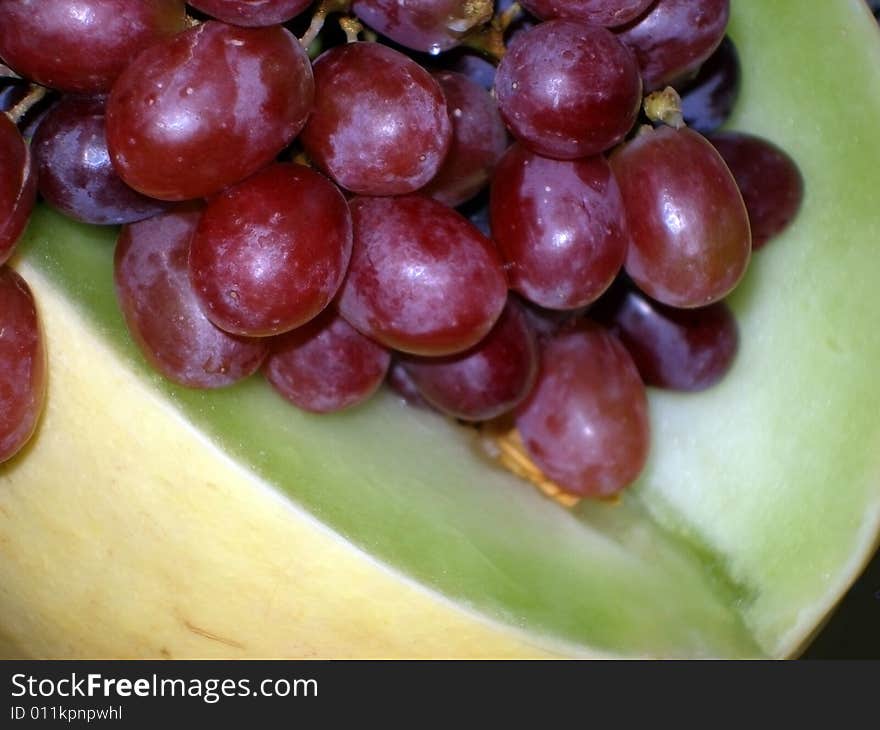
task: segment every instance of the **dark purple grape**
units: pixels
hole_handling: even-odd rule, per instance
[[[107,139],[114,165],[125,182],[146,195],[166,200],[182,200],[210,196],[252,174],[272,160],[300,132],[313,105],[314,85],[309,59],[298,40],[283,27],[241,28],[209,20],[143,52],[131,63],[115,84],[107,104]]]
[[[312,0],[188,0],[191,6],[218,20],[231,24],[248,27],[269,26],[286,22],[298,15],[311,5]]]
[[[38,172],[39,192],[48,203],[69,217],[86,223],[112,225],[134,222],[161,213],[168,205],[147,197],[127,186],[117,174],[111,162],[105,138],[105,103],[103,99],[71,96],[60,101],[48,111],[38,128],[31,145]]]
[[[526,397],[533,386],[537,369],[538,351],[535,336],[519,305],[510,299],[500,318],[488,335],[476,345],[463,353],[445,357],[432,358],[405,356],[400,360],[404,368],[423,397],[440,411],[459,419],[469,421],[490,420],[510,411]]]
[[[460,352],[476,344],[488,333],[502,312],[507,296],[507,286],[500,259],[491,242],[457,212],[429,198],[415,195],[395,198],[357,198],[350,201],[354,230],[354,248],[350,268],[339,299],[339,311],[357,329],[390,348],[413,354],[437,356]]]
[[[631,235],[625,268],[638,287],[654,299],[675,307],[699,307],[720,300],[734,288],[745,273],[751,254],[751,238],[747,212],[735,181],[720,155],[703,136],[687,128],[662,127],[642,133],[616,150],[610,161],[622,193]]]
[[[182,0],[3,0],[0,4],[0,57],[21,75],[42,85],[65,91],[80,93],[106,92],[125,68],[138,53],[157,42],[171,37],[185,28],[185,7]]]
[[[379,387],[385,378],[390,362],[390,352],[353,328],[332,309],[328,309],[305,325],[271,340],[271,354],[264,365],[264,373],[275,389],[299,408],[316,413],[327,413],[342,410],[366,401]]]
[[[463,48],[464,52],[459,53],[449,62],[448,69],[465,76],[478,85],[490,92],[494,87],[496,65],[475,53]]]
[[[630,287],[617,287],[596,304],[589,312],[590,317],[605,324],[623,342],[647,385],[680,391],[691,392],[705,390],[720,381],[730,368],[737,353],[739,340],[736,321],[732,312],[723,301],[702,308],[682,310],[666,306],[652,300]]]
[[[315,63],[316,101],[314,110],[300,139],[308,155],[341,186],[355,193],[371,195],[396,195],[412,192],[428,183],[438,172],[451,143],[452,128],[442,90],[436,80],[414,61],[394,50],[376,43],[360,42],[336,47],[321,55]]]
[[[644,467],[649,450],[650,432],[646,391],[635,365],[623,345],[611,334],[593,323],[584,321],[578,327],[563,332],[542,344],[539,375],[531,394],[517,410],[516,425],[527,453],[545,475],[565,491],[589,497],[608,497],[617,493],[636,479]]]
[[[682,86],[680,90],[682,111],[685,121],[689,127],[705,135],[714,132],[726,122],[732,111],[738,96],[740,87],[740,64],[735,46],[729,37],[725,37],[720,46],[701,67],[695,78]]]
[[[647,13],[618,31],[618,37],[634,51],[639,63],[646,92],[662,88],[696,71],[702,63],[708,59],[722,41],[728,24],[730,0],[657,0]]]
[[[24,279],[9,267],[1,266],[0,271],[0,462],[6,461],[17,453],[33,435],[42,412],[45,399],[47,372],[46,356],[41,325],[33,295]]]
[[[7,261],[26,226],[36,200],[37,184],[35,169],[29,147],[16,126],[5,113],[0,112],[0,266]]]
[[[467,33],[492,18],[493,0],[418,0],[406,2],[399,0],[354,0],[351,7],[355,15],[371,28],[407,48],[436,55],[457,45]]]
[[[191,280],[201,305],[211,322],[229,332],[247,336],[276,335],[301,326],[319,314],[335,296],[343,280],[352,251],[352,226],[348,207],[342,193],[319,173],[300,165],[276,163],[211,199],[202,216],[192,243],[189,257]]]
[[[494,239],[506,263],[510,286],[530,301],[543,307],[555,309],[574,309],[591,303],[608,288],[620,270],[626,256],[629,239],[625,211],[620,191],[607,161],[601,155],[568,161],[551,160],[535,154],[517,144],[510,148],[499,163],[491,188],[491,228]]]
[[[200,217],[200,209],[191,204],[123,228],[116,245],[114,275],[117,298],[132,337],[149,363],[160,373],[173,382],[192,388],[215,388],[227,386],[254,373],[260,366],[268,350],[266,341],[231,335],[214,326],[203,313],[189,280],[188,258],[190,243]]]
[[[641,104],[641,82],[635,57],[612,33],[603,28],[569,20],[554,20],[543,23],[518,35],[512,41],[496,73],[495,90],[502,117],[514,136],[537,153],[560,159],[572,159],[597,154],[620,142],[634,124]]]
[[[475,83],[463,75],[448,71],[442,71],[435,74],[445,96],[453,128],[452,141],[445,159],[438,173],[420,192],[452,207],[457,206],[471,199],[485,187],[495,165],[507,147],[508,140],[506,131],[493,97]]]
[[[804,190],[803,180],[796,162],[785,152],[765,139],[738,132],[724,132],[710,136],[709,140],[720,153],[733,175],[742,194],[748,213],[752,236],[753,249],[760,249],[772,238],[780,233],[791,223],[801,206]]]
[[[542,19],[567,18],[611,28],[625,24],[635,19],[647,9],[654,0],[521,0],[522,6],[537,17]]]

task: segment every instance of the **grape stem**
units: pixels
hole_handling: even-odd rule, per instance
[[[303,36],[299,39],[302,46],[307,49],[311,46],[322,30],[328,16],[333,13],[345,13],[349,12],[351,4],[351,0],[321,0],[315,10],[311,18],[309,26]]]
[[[665,89],[651,93],[644,100],[643,105],[646,116],[653,122],[665,124],[676,129],[686,126],[684,120],[681,108],[681,99],[678,93],[668,85]]]
[[[462,39],[462,44],[479,52],[497,64],[503,57],[506,52],[504,36],[508,28],[522,16],[523,12],[519,4],[515,1],[507,10],[494,16],[491,21],[474,29]]]
[[[14,123],[18,124],[31,108],[40,102],[46,96],[47,92],[46,88],[37,84],[30,84],[27,95],[23,98],[9,110],[5,112]]]
[[[345,34],[347,43],[357,42],[359,39],[359,34],[363,32],[364,28],[362,24],[355,18],[349,16],[345,16],[338,19],[339,25]]]

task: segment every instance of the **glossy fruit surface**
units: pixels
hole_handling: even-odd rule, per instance
[[[107,105],[107,139],[114,166],[127,184],[145,194],[165,200],[183,200],[209,196],[257,171],[271,160],[300,132],[313,105],[314,85],[309,59],[296,38],[284,28],[241,28],[209,20],[143,52],[129,65],[114,86]]]
[[[249,27],[260,26],[267,26],[285,22],[305,11],[313,0],[195,0],[188,3],[193,7],[219,20],[232,24]]]
[[[510,42],[508,51],[499,65],[495,80],[495,92],[502,117],[515,137],[537,153],[560,159],[571,159],[597,154],[620,142],[633,126],[641,101],[641,83],[635,57],[612,33],[600,27],[569,20],[546,21],[518,35]]]
[[[695,397],[657,393],[650,396],[656,439],[644,478],[614,506],[585,504],[566,511],[490,463],[446,420],[382,397],[362,410],[326,417],[302,415],[258,382],[207,395],[154,383],[127,337],[110,287],[112,233],[77,226],[43,210],[23,242],[21,263],[44,311],[53,373],[45,420],[27,455],[2,466],[0,531],[5,539],[0,571],[0,652],[7,656],[435,656],[790,656],[810,636],[873,551],[880,522],[876,364],[879,360],[875,192],[860,184],[880,168],[877,150],[863,144],[876,131],[880,105],[880,48],[873,19],[859,3],[819,3],[807,14],[800,0],[734,2],[731,32],[743,56],[743,96],[731,126],[782,141],[800,164],[810,197],[793,226],[763,252],[731,303],[747,336],[731,374],[717,388]],[[829,27],[846,31],[847,43],[827,43]]]
[[[190,278],[198,300],[209,319],[227,332],[247,336],[268,336],[282,333],[304,324],[319,314],[339,292],[352,252],[352,226],[347,204],[339,190],[323,176],[306,167],[285,163],[276,163],[210,200],[201,217],[190,248],[189,261]]]
[[[0,112],[0,264],[4,263],[11,255],[15,246],[24,230],[36,200],[37,190],[37,181],[30,149],[15,125],[6,114]]]
[[[443,94],[437,82],[416,62],[388,47],[373,43],[359,42],[336,47],[321,55],[314,64],[317,94],[315,108],[301,137],[301,141],[312,160],[341,186],[356,193],[370,195],[397,195],[412,192],[428,183],[437,173],[449,148],[452,128]]]
[[[32,292],[23,278],[7,266],[1,266],[0,271],[0,463],[7,461],[28,442],[35,430],[42,411],[46,390],[46,357],[41,324]]]
[[[610,27],[622,25],[635,19],[650,6],[654,0],[524,0],[523,7],[536,16],[543,19],[558,18],[562,17],[580,20],[592,24]]]
[[[0,5],[0,57],[21,75],[43,85],[69,92],[82,93],[106,92],[135,55],[155,43],[169,38],[185,28],[185,6],[181,0],[4,0]]]

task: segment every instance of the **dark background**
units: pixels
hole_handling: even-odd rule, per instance
[[[842,601],[826,625],[802,655],[801,659],[880,659],[880,552],[879,550],[860,578],[853,586]]]

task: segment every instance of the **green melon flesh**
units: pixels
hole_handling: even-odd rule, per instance
[[[387,565],[473,611],[528,632],[535,643],[563,652],[637,656],[781,656],[794,652],[838,599],[871,552],[880,524],[880,248],[880,144],[880,36],[865,6],[857,0],[804,3],[800,0],[733,0],[731,31],[742,56],[744,80],[740,105],[730,127],[764,135],[787,149],[801,166],[806,182],[805,208],[790,231],[755,256],[747,279],[732,300],[741,325],[742,348],[732,374],[712,392],[687,396],[652,393],[653,451],[646,473],[618,505],[586,504],[568,512],[483,458],[472,436],[442,418],[406,408],[387,393],[351,413],[316,418],[289,407],[257,378],[226,391],[202,393],[175,388],[150,372],[130,340],[117,309],[111,281],[114,232],[74,224],[45,209],[38,212],[22,245],[21,266],[37,272],[68,297],[125,362],[225,451],[333,530]]]

